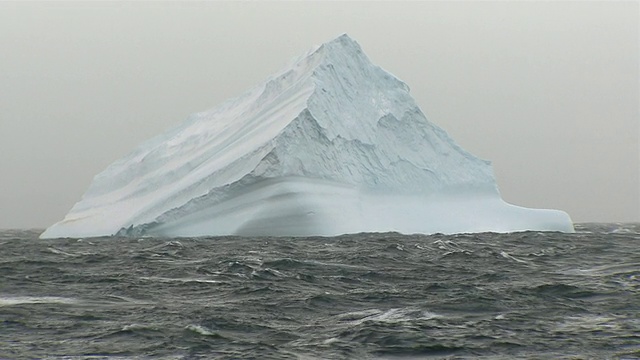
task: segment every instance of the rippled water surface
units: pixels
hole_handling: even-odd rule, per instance
[[[99,359],[380,359],[561,358],[574,359],[640,359],[640,224],[583,224],[575,234],[541,233],[442,235],[357,234],[330,238],[251,238],[229,237],[165,239],[161,238],[107,238],[38,240],[39,231],[0,231],[0,358]]]

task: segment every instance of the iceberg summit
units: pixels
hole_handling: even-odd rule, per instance
[[[112,164],[94,178],[88,190],[63,220],[46,229],[40,238],[111,236],[160,236],[175,237],[221,235],[261,236],[331,236],[348,233],[370,232],[431,233],[506,232],[531,230],[573,232],[573,225],[567,213],[556,210],[529,209],[508,204],[502,200],[489,162],[479,159],[462,149],[441,129],[428,121],[411,96],[405,83],[369,61],[359,45],[345,34],[314,49],[296,60],[288,67],[237,98],[229,100],[211,110],[191,115],[184,123],[142,144],[130,154]]]

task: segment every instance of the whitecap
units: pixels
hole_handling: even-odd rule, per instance
[[[368,309],[368,310],[349,312],[337,315],[336,317],[340,320],[350,321],[357,320],[374,315],[378,315],[384,311],[377,309]]]
[[[332,338],[329,338],[323,341],[322,343],[326,345],[334,343],[339,341],[339,339],[335,337],[330,337]]]
[[[356,265],[350,264],[337,263],[329,262],[323,262],[315,260],[300,260],[298,261],[305,264],[316,265],[317,265],[329,267],[348,268],[359,269],[370,270],[370,268],[365,266]]]
[[[503,257],[508,259],[513,260],[520,263],[528,263],[527,261],[516,258],[509,254],[504,251],[501,251],[500,254]]]
[[[132,331],[137,330],[154,329],[150,327],[145,325],[134,323],[132,324],[131,324],[123,326],[122,330],[120,331]]]
[[[5,306],[9,306],[23,304],[49,304],[53,303],[62,304],[73,304],[78,302],[76,299],[70,298],[50,296],[26,296],[8,297],[0,296],[0,307]]]
[[[351,312],[339,315],[338,318],[342,320],[348,320],[353,325],[358,325],[367,322],[392,323],[397,323],[421,320],[428,320],[441,317],[441,316],[433,312],[412,308],[393,308],[385,311],[377,309],[373,309],[356,312]]]
[[[199,278],[177,278],[155,277],[140,277],[141,280],[154,281],[166,283],[170,283],[174,282],[183,283],[195,282],[200,283],[219,283],[222,281],[209,279]]]
[[[202,335],[209,336],[218,335],[210,329],[207,328],[201,325],[198,325],[190,324],[185,327],[186,330],[189,330],[197,333]]]
[[[57,249],[53,247],[48,247],[47,250],[52,253],[65,256],[76,257],[80,255],[70,253]]]

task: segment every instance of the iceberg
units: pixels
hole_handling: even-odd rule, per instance
[[[490,162],[477,158],[461,148],[440,128],[429,122],[412,97],[405,83],[372,63],[354,40],[344,34],[311,50],[265,81],[237,98],[229,100],[211,110],[191,115],[184,123],[142,144],[127,156],[113,163],[95,177],[83,197],[73,207],[63,220],[46,229],[40,238],[110,236],[160,236],[175,237],[229,235],[252,236],[327,236],[364,232],[436,233],[509,232],[530,230],[573,232],[571,218],[563,211],[524,208],[508,204],[501,198]]]

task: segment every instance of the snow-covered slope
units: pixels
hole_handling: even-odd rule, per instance
[[[63,220],[46,229],[41,238],[123,235],[189,236],[206,235],[327,235],[371,231],[394,231],[412,233],[542,230],[574,231],[567,214],[560,211],[526,209],[507,204],[501,200],[490,164],[464,151],[442,130],[429,122],[411,97],[406,84],[370,62],[358,44],[345,34],[303,55],[284,70],[238,98],[230,100],[211,110],[193,115],[183,124],[143,144],[125,158],[117,161],[95,177],[89,189]]]

